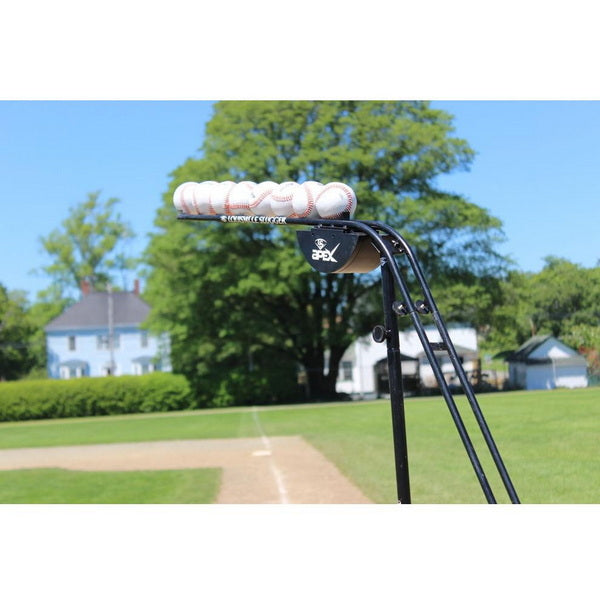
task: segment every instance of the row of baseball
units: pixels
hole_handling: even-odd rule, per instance
[[[185,182],[178,186],[174,193],[173,201],[177,210],[187,214],[210,215],[247,215],[310,218],[335,219],[354,214],[356,207],[356,196],[352,188],[343,183],[335,182],[324,184],[314,181],[307,181],[301,184],[294,182],[286,182],[279,184],[269,181],[259,183],[244,181],[237,183],[230,181],[220,182],[207,181],[203,182]]]

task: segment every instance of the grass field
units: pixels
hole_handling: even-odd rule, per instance
[[[600,499],[600,388],[478,395],[478,399],[521,501],[525,503],[598,503]],[[392,503],[396,501],[394,465],[389,401],[379,401],[259,408],[260,421],[266,435],[301,435],[330,459],[376,503]],[[0,424],[0,448],[36,447],[80,444],[206,438],[256,437],[258,433],[251,408],[216,410]],[[414,503],[483,503],[485,499],[442,397],[407,399],[406,411],[412,499]],[[460,397],[457,401],[498,501],[505,503],[508,499],[465,399]],[[38,488],[44,489],[44,472],[11,472],[10,486],[16,490],[21,486],[35,488],[32,478],[41,477]],[[24,492],[15,502],[35,502]],[[0,487],[6,487],[8,480],[0,479]],[[173,487],[188,484],[173,480]],[[137,493],[145,495],[143,484]],[[0,502],[11,502],[0,495]]]
[[[72,471],[63,469],[28,469],[12,471],[0,471],[0,503],[13,504],[19,503],[104,504],[162,504],[213,503],[217,496],[220,476],[219,469],[195,469],[155,471],[107,472]]]

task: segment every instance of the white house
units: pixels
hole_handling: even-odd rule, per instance
[[[64,379],[86,376],[124,375],[144,374],[155,370],[170,371],[168,336],[155,336],[140,328],[151,308],[139,296],[139,289],[137,282],[134,292],[90,292],[83,287],[83,299],[69,307],[45,327],[49,377]]]
[[[509,383],[514,387],[530,390],[539,389],[551,389],[559,387],[572,388],[584,387],[588,385],[586,360],[573,349],[567,346],[554,337],[549,335],[535,336],[529,339],[506,359],[509,367]]]
[[[359,397],[375,397],[388,393],[387,356],[387,343],[375,343],[370,335],[359,339],[350,346],[342,358],[336,391]],[[401,365],[404,391],[410,393],[422,388],[433,388],[438,386],[416,331],[400,331]],[[473,371],[479,368],[477,335],[474,328],[460,324],[448,324],[448,332],[466,372]],[[455,370],[445,352],[435,352],[441,363],[442,371],[448,383],[455,383]],[[429,342],[442,342],[441,337],[435,326],[425,327]]]

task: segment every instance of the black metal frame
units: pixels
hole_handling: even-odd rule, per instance
[[[384,319],[384,327],[377,326],[373,332],[374,341],[387,342],[387,349],[398,502],[411,503],[400,353],[398,315],[410,317],[479,482],[488,503],[496,503],[495,497],[470,438],[450,389],[434,352],[442,350],[448,354],[511,502],[516,504],[520,502],[477,400],[470,382],[464,370],[432,295],[421,268],[411,248],[401,235],[389,226],[381,222],[344,219],[329,220],[282,217],[260,217],[213,215],[192,215],[179,213],[177,219],[184,221],[209,221],[225,223],[262,223],[276,225],[309,226],[326,229],[331,228],[351,232],[360,232],[369,236],[380,256]],[[414,301],[394,255],[405,255],[423,295],[423,300]],[[429,341],[420,316],[430,313],[443,342],[435,343]],[[396,300],[395,287],[400,291],[402,302]]]

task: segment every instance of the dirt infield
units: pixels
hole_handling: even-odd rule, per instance
[[[96,470],[109,471],[202,468],[222,468],[222,480],[217,502],[225,504],[259,504],[274,503],[315,504],[351,504],[371,502],[358,488],[342,475],[335,465],[299,436],[273,437],[267,438],[263,435],[257,438],[215,439],[127,443],[0,450],[0,470],[53,467],[75,470]]]

